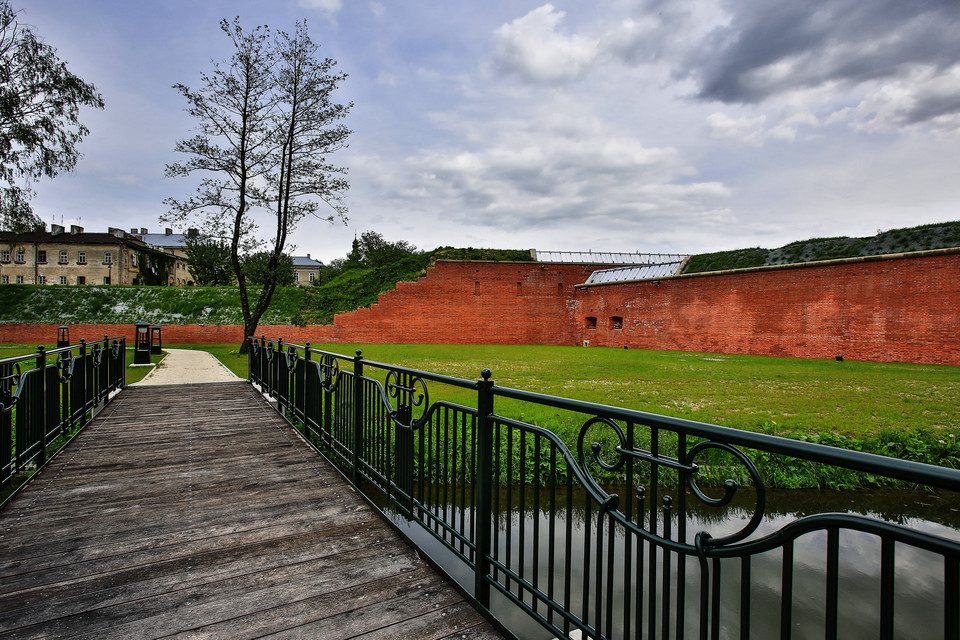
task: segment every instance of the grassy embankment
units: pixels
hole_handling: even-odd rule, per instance
[[[960,368],[948,366],[821,360],[597,348],[523,346],[365,345],[313,345],[342,354],[352,354],[359,347],[367,359],[474,380],[485,366],[491,369],[497,385],[534,391],[859,450],[935,464],[960,468],[960,416],[955,409],[960,403]],[[782,457],[757,454],[756,459],[773,487],[851,486],[869,483],[871,479],[853,474],[835,474],[816,465]],[[498,401],[496,412],[551,429],[573,446],[584,418],[541,407]],[[246,357],[238,355],[236,345],[177,345],[211,351],[240,377],[246,377]],[[470,392],[431,385],[431,402],[444,399],[475,406],[475,397]]]

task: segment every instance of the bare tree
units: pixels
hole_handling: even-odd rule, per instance
[[[181,223],[199,216],[205,235],[230,237],[231,260],[238,285],[246,335],[253,335],[277,287],[289,234],[305,216],[347,220],[342,197],[348,187],[346,169],[329,163],[328,155],[345,147],[350,130],[340,122],[352,106],[334,103],[331,96],[347,75],[335,71],[336,61],[316,58],[319,47],[310,40],[305,23],[297,23],[293,36],[280,32],[274,39],[266,26],[245,33],[238,21],[222,21],[221,28],[230,37],[236,51],[227,63],[215,63],[212,75],[202,74],[202,87],[195,91],[183,85],[174,86],[189,102],[188,112],[199,120],[199,134],[176,145],[176,150],[191,155],[187,161],[167,166],[169,176],[186,176],[199,171],[205,174],[195,194],[186,200],[166,199],[171,210],[163,220]],[[249,287],[243,268],[243,257],[261,245],[253,215],[257,211],[275,216],[275,228],[267,246],[269,255],[262,285],[255,291]]]

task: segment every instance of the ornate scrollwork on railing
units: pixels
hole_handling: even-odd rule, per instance
[[[260,354],[261,346],[259,341],[255,337],[251,341],[251,346],[253,355],[257,358]]]
[[[695,444],[680,459],[635,447],[631,447],[622,427],[615,421],[606,417],[597,416],[584,423],[578,437],[578,462],[596,489],[603,491],[588,470],[588,450],[591,459],[602,469],[609,472],[619,472],[631,458],[659,465],[677,471],[682,481],[699,501],[710,507],[723,508],[731,502],[739,488],[738,483],[730,478],[723,484],[724,494],[720,497],[714,498],[706,494],[696,481],[700,467],[695,461],[698,455],[709,449],[722,451],[733,457],[746,471],[756,492],[756,504],[750,519],[742,528],[728,535],[715,538],[705,531],[697,535],[697,549],[727,545],[742,541],[754,532],[762,521],[765,511],[765,490],[762,479],[755,465],[745,453],[729,444],[713,441],[702,441]],[[598,426],[613,435],[613,443],[608,442],[606,446],[598,440],[593,440],[587,447],[587,435]],[[638,499],[645,495],[645,488],[638,487]]]
[[[336,386],[339,379],[340,370],[339,359],[330,354],[324,354],[317,363],[320,374],[320,384],[325,391],[332,391]]]
[[[0,411],[7,412],[11,410],[19,400],[21,387],[20,383],[22,375],[19,363],[15,363],[7,370],[3,371],[3,375],[0,375]],[[17,390],[12,390],[15,385]]]
[[[287,369],[290,373],[294,373],[296,369],[298,359],[297,354],[297,348],[291,345],[284,354],[285,358],[285,364]]]
[[[61,383],[65,383],[71,380],[73,375],[75,360],[71,355],[70,352],[62,352],[58,354],[56,364],[59,374],[59,380]]]
[[[114,340],[111,345],[111,356],[113,360],[118,360],[123,353],[120,342],[118,340]]]
[[[385,381],[386,392],[388,397],[384,399],[388,407],[391,420],[402,427],[413,428],[419,427],[426,414],[426,410],[429,405],[429,395],[425,381],[421,377],[411,374],[390,370],[387,375]],[[389,402],[389,398],[396,399],[396,408]]]
[[[266,345],[266,354],[265,352],[266,360],[269,362],[273,360],[275,352],[274,344],[271,342]]]
[[[94,343],[91,349],[92,361],[94,368],[98,368],[101,366],[104,350],[103,345],[100,342]]]

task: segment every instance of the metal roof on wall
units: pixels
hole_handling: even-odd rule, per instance
[[[585,282],[584,285],[619,282],[664,277],[678,275],[683,263],[683,259],[665,263],[623,267],[594,271]]]
[[[534,250],[533,254],[536,261],[541,262],[568,263],[603,264],[646,265],[651,265],[682,262],[687,256],[678,254],[663,254],[616,252],[572,251],[544,251]]]

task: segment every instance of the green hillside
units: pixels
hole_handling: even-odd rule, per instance
[[[951,222],[885,231],[871,237],[858,238],[850,237],[818,238],[795,242],[775,249],[751,248],[695,255],[688,263],[683,273],[697,273],[721,270],[797,263],[845,258],[890,254],[960,246],[960,222]]]

